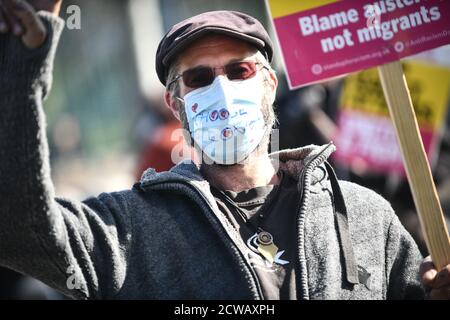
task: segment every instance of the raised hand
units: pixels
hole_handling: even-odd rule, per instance
[[[41,46],[44,42],[47,36],[47,31],[43,23],[36,13],[38,11],[43,10],[58,15],[61,7],[62,0],[31,0],[27,1],[23,0],[0,0],[0,33],[4,33],[11,32],[15,35],[21,37],[22,41],[27,48],[33,49]]]

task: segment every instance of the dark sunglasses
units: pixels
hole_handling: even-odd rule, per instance
[[[202,66],[189,69],[178,75],[166,86],[169,88],[176,81],[181,78],[186,86],[195,89],[210,85],[214,80],[216,76],[216,69],[223,69],[225,74],[229,80],[244,80],[249,79],[255,76],[257,72],[263,68],[269,69],[260,62],[248,61],[241,61],[239,62],[233,62],[221,67],[214,68],[210,67]]]

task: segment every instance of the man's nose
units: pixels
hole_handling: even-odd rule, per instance
[[[214,74],[214,78],[215,78],[220,75],[226,76],[225,69],[223,66],[221,67],[217,67],[213,68]]]

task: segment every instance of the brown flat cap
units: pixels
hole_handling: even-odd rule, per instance
[[[168,68],[170,64],[180,51],[195,40],[209,33],[219,33],[245,41],[253,45],[265,55],[270,63],[273,56],[273,46],[270,38],[267,32],[259,21],[248,15],[240,12],[232,11],[209,11],[187,19],[173,26],[163,38],[158,47],[156,55],[156,71],[159,79],[163,85],[166,85]]]

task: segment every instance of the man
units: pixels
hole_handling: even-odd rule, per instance
[[[0,38],[0,105],[2,114],[0,127],[0,264],[39,279],[70,296],[81,299],[124,298],[175,299],[390,299],[423,298],[424,294],[419,278],[419,266],[422,259],[413,240],[401,225],[387,202],[375,193],[351,183],[338,181],[326,160],[334,149],[333,145],[286,150],[270,156],[267,150],[270,131],[274,122],[273,105],[278,79],[269,64],[273,54],[272,43],[259,21],[242,13],[223,11],[204,13],[175,25],[161,41],[156,58],[158,76],[167,89],[165,97],[168,106],[188,131],[187,137],[204,156],[201,165],[182,163],[162,174],[149,169],[131,190],[104,194],[79,202],[55,197],[50,177],[42,102],[49,90],[54,52],[64,23],[56,17],[61,1],[22,1],[2,0],[2,17],[0,23],[8,26]],[[438,274],[429,259],[422,264],[422,279],[431,298],[449,298],[449,265]],[[44,10],[36,14],[35,7]]]

